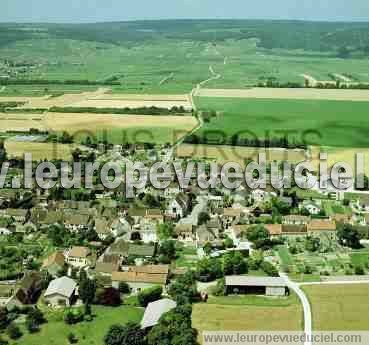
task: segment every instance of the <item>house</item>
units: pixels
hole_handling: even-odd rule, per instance
[[[262,294],[268,296],[285,296],[288,291],[287,286],[283,278],[277,277],[265,277],[245,276],[236,275],[232,276],[225,276],[225,288],[227,294]]]
[[[59,306],[69,306],[72,304],[73,298],[75,295],[77,284],[74,280],[68,277],[64,276],[65,277],[58,278],[51,281],[44,295],[44,299],[45,299],[47,303],[54,307]]]
[[[299,215],[288,215],[282,217],[282,224],[291,225],[305,225],[310,221],[310,217],[309,216]]]
[[[16,300],[21,304],[25,305],[32,304],[36,303],[42,289],[42,277],[40,272],[32,271],[30,272],[26,272],[19,284],[19,287],[15,295]]]
[[[242,209],[240,208],[224,208],[221,213],[222,215],[221,219],[222,225],[224,229],[227,229],[233,225],[238,223],[240,218],[242,214]]]
[[[63,268],[65,264],[65,258],[63,253],[59,251],[56,251],[47,258],[44,261],[42,265],[42,269],[46,270],[51,276],[56,276]]]
[[[4,216],[7,217],[13,218],[17,223],[25,223],[28,218],[29,214],[29,211],[24,209],[15,209],[9,208],[5,210],[5,212]]]
[[[96,264],[95,271],[100,274],[103,275],[111,276],[112,272],[119,271],[120,266],[121,262],[119,255],[113,254],[108,254],[104,253],[99,259]]]
[[[310,235],[312,235],[321,233],[325,233],[330,235],[332,239],[335,237],[337,228],[335,222],[329,219],[313,219],[308,223],[307,228],[307,230]]]
[[[179,193],[178,195],[169,202],[167,209],[166,214],[174,218],[182,218],[188,215],[188,214],[190,210],[190,199],[188,195],[183,193]]]
[[[8,236],[14,233],[14,228],[9,227],[5,228],[6,227],[1,227],[0,230],[0,235],[4,236]]]
[[[357,199],[356,202],[356,206],[361,210],[365,212],[369,212],[369,194],[360,194]]]
[[[278,236],[282,235],[282,224],[265,224],[264,226],[267,230],[272,238],[274,237],[278,237]]]
[[[202,246],[206,244],[208,242],[213,242],[217,240],[219,235],[219,231],[214,232],[213,230],[209,229],[204,225],[200,225],[196,230],[196,246]]]
[[[141,328],[144,329],[152,328],[153,326],[157,325],[161,317],[168,312],[176,308],[177,305],[176,302],[170,299],[165,298],[154,302],[149,303],[146,308],[145,311],[143,318],[141,322]]]
[[[87,247],[77,246],[73,246],[66,254],[66,260],[68,264],[74,267],[80,268],[88,266],[90,263],[91,252]]]
[[[311,215],[318,215],[320,213],[321,209],[318,205],[312,202],[303,202],[303,205],[302,203],[301,208],[306,209],[310,214]]]
[[[176,235],[178,240],[182,242],[190,242],[192,243],[195,239],[195,237],[192,224],[177,224],[175,227],[174,231]]]
[[[113,237],[117,237],[123,235],[121,234],[127,233],[131,230],[131,226],[127,220],[123,218],[118,219],[117,217],[116,219],[114,219],[111,225],[111,229],[110,230]]]
[[[94,229],[98,236],[101,241],[105,240],[108,236],[112,234],[111,231],[112,222],[108,220],[105,218],[96,218],[95,220]]]
[[[41,226],[47,226],[57,224],[62,224],[64,221],[64,216],[63,212],[59,211],[55,211],[49,210],[51,211],[48,211],[45,217],[38,220],[38,224]]]
[[[106,254],[115,254],[122,258],[126,258],[130,256],[144,258],[152,258],[155,254],[156,246],[152,244],[137,244],[128,242],[122,239],[120,239],[115,242],[107,249]]]
[[[285,236],[289,236],[293,237],[298,236],[306,236],[307,234],[307,226],[305,225],[296,225],[286,224],[282,224],[282,235]]]
[[[74,232],[74,233],[88,230],[90,225],[90,218],[88,215],[76,214],[72,214],[64,220],[64,224],[66,228],[67,229],[72,232]]]
[[[162,286],[163,288],[166,286],[168,279],[168,269],[163,267],[157,267],[154,265],[149,266],[136,266],[128,268],[128,270],[124,272],[112,272],[112,287],[119,289],[119,282],[124,282],[128,284],[131,290],[131,293],[136,294],[140,292],[141,290],[155,286]]]

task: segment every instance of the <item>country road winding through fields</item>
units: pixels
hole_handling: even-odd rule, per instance
[[[280,272],[280,276],[284,279],[288,287],[294,291],[298,296],[303,306],[304,314],[304,331],[307,336],[311,339],[312,333],[312,313],[310,304],[308,298],[300,287],[299,284],[294,282],[290,280],[287,274]],[[304,344],[305,345],[313,345],[312,341],[307,340]]]

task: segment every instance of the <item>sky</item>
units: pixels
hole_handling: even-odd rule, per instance
[[[141,19],[207,18],[254,19],[286,19],[342,21],[369,21],[369,0],[364,0],[0,0],[0,22],[56,22],[75,23],[134,20]]]

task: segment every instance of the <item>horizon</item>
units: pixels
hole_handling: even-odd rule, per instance
[[[329,19],[325,20],[317,19],[296,19],[280,18],[276,19],[270,18],[226,18],[228,17],[220,18],[176,18],[156,18],[134,19],[98,21],[74,21],[76,22],[68,21],[6,21],[0,21],[0,25],[7,24],[28,24],[32,25],[37,24],[44,24],[67,25],[80,25],[103,24],[125,23],[144,22],[149,22],[172,21],[255,21],[278,22],[285,22],[318,23],[361,23],[365,24],[369,23],[369,18],[366,20],[341,20]]]
[[[260,0],[256,3],[245,0],[231,0],[226,3],[218,0],[204,0],[200,2],[192,0],[160,0],[156,3],[152,3],[145,0],[137,0],[133,3],[126,4],[116,0],[109,0],[103,5],[96,0],[77,0],[60,2],[55,0],[32,0],[25,3],[19,0],[3,0],[2,9],[0,16],[0,23],[55,23],[68,24],[124,22],[154,20],[179,20],[184,19],[213,20],[291,20],[321,22],[369,22],[369,2],[362,0],[353,0],[349,4],[344,0],[323,0],[316,4],[313,0],[286,0],[282,3],[272,4],[267,0]]]

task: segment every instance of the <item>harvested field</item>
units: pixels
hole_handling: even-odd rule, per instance
[[[195,117],[189,116],[159,116],[137,115],[120,115],[98,114],[81,114],[59,113],[48,113],[45,118],[45,126],[56,132],[66,131],[73,135],[79,132],[83,135],[92,134],[90,135],[99,137],[106,132],[110,141],[117,144],[122,143],[122,136],[123,132],[136,139],[135,135],[141,132],[142,138],[151,142],[156,142],[160,143],[173,142],[192,130],[197,126],[197,121]]]
[[[0,132],[13,131],[29,131],[30,128],[41,130],[41,131],[46,129],[44,125],[44,116],[40,114],[34,114],[0,113]]]
[[[173,107],[182,107],[187,110],[191,110],[192,108],[190,101],[162,100],[137,100],[105,99],[89,99],[80,102],[74,103],[70,106],[77,107],[104,108],[133,108],[150,107],[167,108],[169,109]]]
[[[78,146],[76,145],[57,144],[47,143],[42,143],[24,142],[14,141],[10,139],[5,141],[5,147],[7,152],[10,157],[16,157],[20,158],[24,156],[24,153],[31,153],[33,160],[37,161],[47,159],[49,160],[52,159],[71,160],[72,156],[71,154],[73,150]]]
[[[357,101],[369,101],[369,91],[367,90],[320,89],[302,88],[299,89],[295,88],[252,88],[248,89],[200,89],[195,96],[204,97],[213,97],[236,98],[248,98],[271,99],[290,99],[319,100],[334,100]]]
[[[65,107],[74,105],[76,103],[86,100],[90,98],[99,97],[109,90],[105,88],[101,88],[97,90],[97,91],[67,94],[62,95],[58,97],[49,97],[51,96],[33,98],[29,96],[27,103],[22,107],[25,108],[31,109],[38,108],[50,108],[55,106],[58,107]]]
[[[341,148],[325,147],[321,148],[317,147],[311,147],[310,149],[312,162],[316,169],[318,169],[319,163],[319,156],[320,152],[326,152],[328,155],[328,167],[331,168],[335,163],[342,162],[348,163],[352,168],[355,174],[356,160],[356,154],[360,153],[364,155],[364,160],[365,164],[364,169],[366,175],[369,175],[369,149],[365,148]]]
[[[273,148],[268,149],[262,148],[258,148],[233,146],[223,146],[201,145],[181,144],[176,150],[176,155],[183,158],[204,159],[215,160],[221,164],[229,162],[236,162],[242,165],[249,159],[257,160],[259,153],[266,153],[267,160],[271,161],[275,160],[280,161],[289,161],[293,163],[297,163],[306,160],[306,154],[304,150],[292,150]]]
[[[193,323],[193,327],[199,331],[199,340],[201,340],[202,332],[205,331],[283,331],[298,331],[302,329],[302,309],[299,304],[284,307],[272,306],[274,307],[267,306],[267,307],[247,305],[228,305],[206,304],[194,304],[192,316]]]
[[[32,128],[42,130],[47,130],[51,132],[59,132],[66,131],[73,135],[80,133],[83,139],[87,135],[101,139],[103,135],[108,136],[104,139],[117,144],[122,143],[125,134],[129,136],[132,140],[162,143],[172,143],[179,139],[192,130],[197,126],[197,118],[190,116],[165,116],[131,115],[97,114],[80,113],[76,114],[70,113],[23,114],[0,113],[0,132],[13,131],[28,131]]]
[[[156,95],[134,94],[111,94],[107,93],[103,95],[96,98],[94,99],[105,100],[126,100],[147,101],[182,101],[184,102],[189,101],[189,97],[187,94],[171,95]]]

